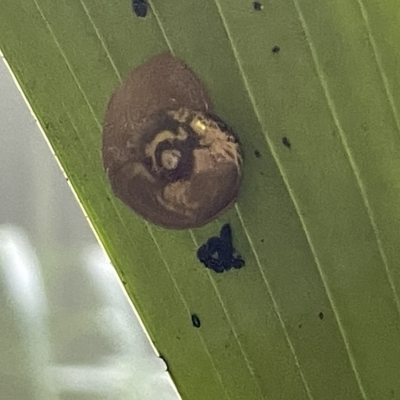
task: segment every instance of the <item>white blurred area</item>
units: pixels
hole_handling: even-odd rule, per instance
[[[167,372],[165,362],[157,356],[118,280],[116,274],[107,257],[98,244],[79,206],[30,111],[16,85],[0,52],[0,400],[176,400],[180,398]]]

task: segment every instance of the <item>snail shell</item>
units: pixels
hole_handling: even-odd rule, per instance
[[[199,79],[183,62],[168,54],[161,54],[142,64],[130,74],[114,92],[109,102],[103,126],[103,164],[115,195],[135,211],[149,221],[167,228],[182,229],[199,227],[214,219],[232,205],[236,199],[241,179],[241,156],[237,139],[227,125],[212,112],[211,103]]]

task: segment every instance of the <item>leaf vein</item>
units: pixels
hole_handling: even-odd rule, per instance
[[[392,114],[398,130],[400,133],[400,120],[398,112],[396,108],[394,98],[391,92],[389,82],[383,66],[383,63],[380,55],[378,51],[378,47],[372,34],[372,31],[369,23],[368,14],[362,0],[357,0],[367,32],[368,36],[378,68],[383,84],[384,89],[389,102]]]
[[[233,333],[238,344],[240,350],[245,361],[247,367],[251,375],[254,380],[259,391],[260,391],[261,397],[263,397],[262,392],[252,367],[251,368],[250,362],[242,345],[236,331],[234,327],[228,311],[225,306],[220,293],[209,271],[208,272],[208,276],[219,301],[222,309],[231,327]],[[172,46],[170,42],[156,10],[154,6],[152,6],[152,9],[157,21],[157,22],[164,37],[167,45],[172,54],[174,54]],[[198,249],[199,246],[195,237],[193,230],[189,230],[190,234],[195,245]]]
[[[157,248],[157,250],[170,276],[172,281],[179,296],[189,316],[191,313],[190,309],[183,294],[179,288],[179,286],[176,280],[173,276],[172,271],[168,263],[163,254],[162,250],[159,245],[157,240],[152,231],[152,229],[146,221],[147,228],[151,237],[153,240]],[[210,361],[214,371],[223,390],[226,398],[229,400],[230,398],[226,390],[226,386],[223,383],[222,377],[218,370],[210,353],[206,343],[200,331],[198,331],[198,334],[203,347]]]
[[[331,97],[326,79],[321,66],[305,20],[297,0],[293,0],[298,13],[301,24],[305,33],[315,67],[318,76],[331,114],[338,129],[342,144],[355,177],[360,190],[361,194],[377,243],[378,249],[384,265],[385,270],[398,312],[400,313],[400,303],[395,290],[393,280],[389,269],[388,262],[378,230],[374,215],[368,199],[367,193],[358,168],[352,155],[343,129],[340,122],[333,99]],[[355,360],[353,355],[343,326],[338,317],[339,326],[343,336],[351,364],[359,386],[360,391],[364,399],[368,398],[362,383],[361,378],[357,369]]]
[[[84,99],[92,115],[94,120],[101,130],[101,124],[97,118],[95,113],[82,87],[79,82],[78,78],[74,72],[72,67],[55,34],[50,24],[44,14],[37,1],[33,0],[44,22],[63,58],[71,75]],[[123,219],[121,214],[113,201],[111,202],[119,219],[122,225],[128,233],[129,237],[133,244],[134,244],[133,238],[129,235],[129,231],[126,226]],[[79,132],[77,132],[78,138],[79,136]]]
[[[83,0],[79,0],[89,21],[93,27],[94,31],[100,42],[112,67],[115,72],[117,76],[119,81],[121,81],[121,76],[115,64],[105,43],[105,42],[102,37],[88,10]]]
[[[265,275],[262,270],[258,255],[246,228],[238,206],[236,204],[236,210],[256,260],[265,284],[273,302],[274,308],[285,335],[286,340],[295,362],[296,366],[297,367],[305,390],[310,400],[314,400],[312,394],[307,382],[290,337],[276,301],[272,293],[271,288]],[[239,55],[222,12],[222,10],[218,0],[214,0],[218,10],[221,20],[229,41],[231,43],[232,49],[234,55],[245,87],[259,123],[262,128],[263,128],[262,120],[257,107],[256,102],[252,93],[247,79],[241,64]],[[295,202],[288,183],[287,178],[285,180],[283,169],[278,159],[277,155],[273,150],[272,144],[265,134],[265,138],[277,165],[281,173],[287,188],[291,196],[293,202]],[[298,207],[296,207],[296,211],[301,219]],[[303,228],[305,228],[302,220]]]

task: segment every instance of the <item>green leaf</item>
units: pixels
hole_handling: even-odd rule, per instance
[[[15,0],[3,2],[0,17],[0,45],[92,223],[121,278],[155,344],[168,363],[171,374],[183,398],[193,400],[215,399],[252,400],[388,399],[400,397],[400,303],[399,299],[400,219],[400,46],[399,4],[397,0],[264,1],[262,10],[256,11],[248,0],[152,0],[147,17],[141,20],[132,13],[130,1],[94,1]],[[204,80],[219,115],[233,127],[242,142],[245,161],[245,176],[238,204],[218,220],[194,231],[169,231],[147,224],[112,195],[101,166],[101,121],[111,92],[128,72],[143,61],[168,49],[185,62]],[[234,245],[246,261],[245,268],[216,275],[202,267],[195,257],[197,247],[229,221],[233,227]],[[191,326],[192,313],[199,315],[201,328]]]

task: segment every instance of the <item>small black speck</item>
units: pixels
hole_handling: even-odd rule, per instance
[[[69,178],[66,178],[67,183],[69,180]]]
[[[299,328],[301,329],[302,328],[302,324],[299,324],[298,327]]]
[[[256,158],[260,158],[261,156],[260,152],[257,150],[256,151],[255,149],[254,154]]]
[[[272,52],[276,54],[280,52],[280,47],[276,45],[272,48]]]
[[[321,311],[318,315],[321,320],[323,320],[324,316],[324,315]]]
[[[261,11],[263,9],[263,5],[259,2],[258,1],[254,1],[253,3],[253,7],[255,11]]]
[[[192,324],[194,327],[199,328],[200,328],[201,324],[199,317],[195,314],[192,314],[191,316]]]
[[[261,239],[261,243],[264,243],[264,239]]]
[[[144,18],[145,16],[146,18],[148,5],[147,4],[147,0],[132,0],[132,8],[137,17]]]
[[[285,144],[283,145],[289,149],[291,149],[291,143],[287,137],[283,137],[282,139],[282,143]]]

